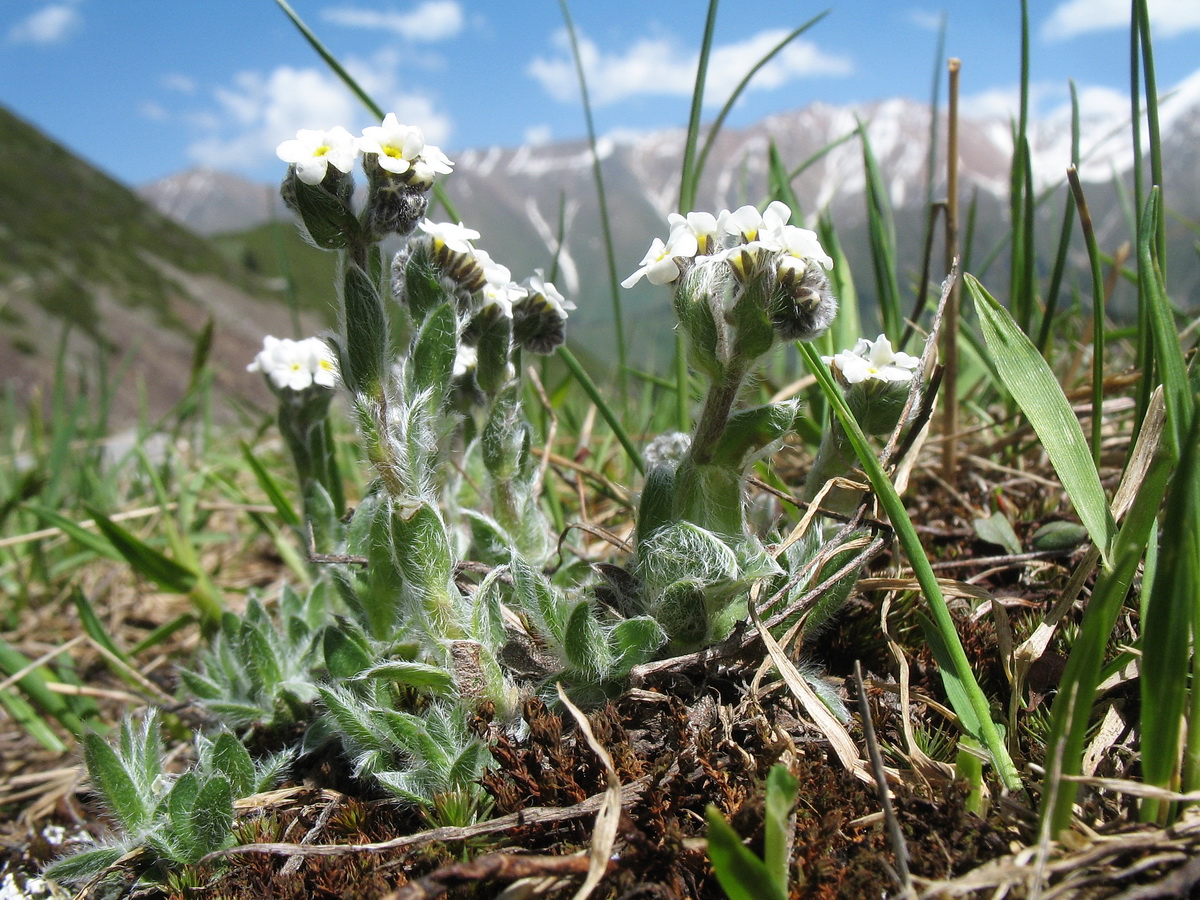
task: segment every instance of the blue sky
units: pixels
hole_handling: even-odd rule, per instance
[[[127,184],[139,184],[201,163],[269,181],[282,171],[273,148],[301,127],[324,128],[340,124],[356,132],[373,121],[331,74],[271,0],[3,0],[0,4],[0,102]],[[558,0],[293,0],[293,6],[380,103],[446,150],[580,137],[585,127]],[[736,128],[768,114],[820,102],[841,105],[900,95],[924,100],[929,97],[939,21],[946,16],[946,55],[962,58],[963,109],[967,114],[1010,105],[1018,84],[1019,4],[1016,0],[833,0],[817,4],[792,0],[725,1],[718,16],[707,113],[711,118],[745,71],[786,32],[826,9],[831,12],[758,79],[729,122]],[[702,0],[574,0],[572,11],[585,58],[597,130],[602,133],[683,125],[707,6]],[[1129,0],[1030,0],[1034,100],[1044,112],[1066,101],[1068,79],[1076,79],[1090,105],[1127,103]],[[1150,0],[1160,91],[1200,69],[1200,0]]]

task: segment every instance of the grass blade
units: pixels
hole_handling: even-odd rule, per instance
[[[972,672],[940,585],[903,503],[850,410],[842,393],[827,367],[810,344],[798,343],[797,347],[809,370],[817,379],[828,401],[835,411],[885,513],[894,528],[902,549],[923,591],[939,635],[944,643],[947,660],[946,673],[958,683],[966,700],[955,707],[962,720],[978,720],[978,732],[974,735],[990,754],[999,776],[1007,788],[1016,789],[1020,784],[1020,777],[991,716],[989,701]]]
[[[858,124],[858,132],[862,148],[866,185],[868,232],[876,285],[878,306],[884,332],[889,335],[900,335],[903,324],[898,277],[895,226],[888,192],[868,137],[866,125],[860,120]]]
[[[1189,687],[1188,676],[1193,664],[1189,638],[1197,623],[1197,591],[1200,587],[1200,419],[1194,416],[1178,467],[1171,483],[1162,520],[1162,541],[1152,587],[1144,600],[1141,627],[1142,640],[1141,687],[1141,748],[1143,775],[1147,784],[1169,788],[1179,762],[1179,738]],[[1159,816],[1159,800],[1148,798],[1140,810],[1144,821],[1154,821]],[[1189,722],[1189,746],[1193,743],[1191,732],[1200,730],[1200,722]]]
[[[817,15],[788,34],[754,64],[734,89],[722,107],[706,135],[704,145],[697,159],[691,174],[692,200],[695,201],[695,190],[702,175],[710,152],[727,116],[756,74],[789,44],[829,14],[828,10]],[[679,212],[684,213],[689,210],[681,208]]]
[[[1078,421],[1055,376],[1037,349],[1004,308],[971,275],[964,277],[980,320],[989,353],[1001,380],[1022,410],[1042,443],[1071,501],[1106,563],[1110,562],[1116,528],[1100,479]]]
[[[168,592],[188,594],[196,584],[198,577],[196,572],[183,566],[161,553],[95,510],[89,510],[97,526],[113,546],[136,571]]]
[[[609,279],[615,336],[618,358],[618,387],[623,404],[627,399],[627,352],[624,334],[619,275],[617,269],[604,181],[597,147],[596,134],[585,75],[576,35],[567,0],[559,0],[566,27],[578,78],[590,149],[593,174],[597,192]]]

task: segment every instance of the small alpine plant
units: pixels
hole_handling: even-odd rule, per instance
[[[555,558],[561,543],[542,507],[542,476],[525,407],[524,357],[554,353],[564,344],[571,303],[539,269],[520,281],[481,246],[482,234],[465,223],[427,219],[428,194],[454,164],[419,131],[390,115],[355,138],[342,128],[300,132],[277,149],[287,168],[280,191],[308,242],[337,256],[338,329],[300,342],[269,337],[248,369],[261,374],[278,400],[278,422],[297,468],[312,549],[313,586],[303,594],[287,587],[277,608],[252,597],[244,617],[231,614],[183,681],[210,714],[244,733],[303,732],[302,751],[335,746],[359,779],[416,807],[431,824],[467,824],[488,809],[477,779],[491,764],[488,730],[518,729],[523,696],[535,692],[552,701],[561,683],[578,703],[596,703],[621,691],[635,667],[659,657],[689,653],[725,640],[748,617],[752,588],[768,599],[758,611],[781,629],[796,621],[799,598],[853,556],[842,532],[827,542],[819,525],[799,540],[760,530],[748,515],[751,470],[792,434],[802,410],[797,400],[748,405],[756,370],[775,350],[824,335],[838,311],[827,274],[833,265],[814,232],[793,224],[786,204],[669,216],[667,239],[657,238],[625,286],[644,280],[667,287],[692,369],[707,387],[691,432],[662,434],[647,442],[632,554],[596,568]],[[880,337],[828,360],[865,428],[876,435],[896,426],[916,363]],[[371,479],[361,500],[347,513],[330,430],[331,401],[339,391],[348,404]],[[829,479],[849,472],[854,459],[831,425],[808,481],[806,501]],[[827,620],[855,582],[857,569],[842,576],[811,620]],[[366,179],[366,191],[356,192],[355,167]]]

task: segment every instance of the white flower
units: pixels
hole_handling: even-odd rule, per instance
[[[423,185],[432,185],[436,175],[452,173],[453,164],[445,154],[438,147],[431,145],[426,145],[417,158],[412,161],[410,171],[411,181]]]
[[[453,366],[453,377],[462,377],[477,366],[478,354],[477,348],[468,345],[460,344],[457,350],[455,360]]]
[[[265,336],[263,348],[248,367],[248,371],[263,372],[277,388],[303,391],[315,384],[327,388],[335,388],[337,380],[337,366],[329,347],[323,340],[314,337],[298,341]]]
[[[738,237],[742,243],[759,243],[770,249],[778,249],[777,245],[779,234],[791,215],[791,209],[779,201],[773,201],[764,212],[759,213],[756,207],[748,204],[733,211],[723,210],[717,218],[717,227],[721,232]]]
[[[446,222],[436,223],[425,219],[418,222],[418,227],[432,238],[435,248],[443,246],[452,252],[465,255],[471,254],[473,250],[470,241],[480,239],[480,233],[464,226],[461,222],[456,224]]]
[[[874,342],[862,337],[853,349],[840,352],[833,357],[823,357],[845,384],[851,385],[872,380],[889,383],[901,383],[911,381],[920,363],[920,359],[902,351],[894,351],[889,340],[882,333]]]
[[[802,276],[809,260],[814,260],[828,270],[833,268],[833,260],[824,251],[815,232],[792,225],[784,225],[780,230],[778,236],[780,247],[784,254],[779,263],[781,272],[790,269],[796,270],[797,277]]]
[[[482,289],[483,306],[498,305],[506,316],[512,317],[512,304],[528,295],[526,288],[512,281],[510,270],[501,264],[495,262],[484,251],[475,251],[475,255],[483,270],[485,283]]]
[[[696,235],[684,228],[670,234],[667,244],[658,238],[654,239],[651,246],[641,262],[641,267],[621,283],[624,288],[632,287],[644,276],[653,284],[665,284],[673,282],[679,277],[681,270],[676,260],[695,258],[698,248]]]
[[[317,185],[324,179],[331,164],[342,173],[349,173],[359,153],[358,141],[345,129],[339,126],[328,131],[312,130],[299,130],[295,139],[285,141],[278,146],[276,153],[281,160],[294,165],[298,178],[306,184]]]
[[[553,283],[544,280],[544,270],[535,268],[535,274],[527,278],[528,296],[544,298],[547,303],[563,319],[568,318],[567,311],[576,309],[576,305],[572,301],[566,300]]]
[[[403,174],[407,172],[425,148],[424,136],[420,128],[399,123],[394,113],[388,113],[380,126],[370,126],[363,129],[362,137],[359,141],[359,147],[364,154],[377,154],[379,166],[383,169],[394,174]]]
[[[697,255],[707,255],[715,249],[720,232],[718,226],[717,219],[711,213],[703,212],[689,212],[684,216],[677,213],[668,214],[668,222],[671,227],[670,234],[673,238],[678,232],[688,232],[697,239]]]

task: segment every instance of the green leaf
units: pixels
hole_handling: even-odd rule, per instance
[[[325,661],[331,677],[335,680],[340,681],[354,677],[371,666],[373,658],[365,642],[360,635],[332,624],[324,632],[323,645]]]
[[[775,764],[768,773],[766,791],[764,821],[764,863],[774,883],[786,893],[788,884],[789,856],[791,841],[790,815],[796,801],[799,782],[783,764]]]
[[[577,601],[571,610],[564,630],[563,648],[566,658],[570,665],[593,676],[603,677],[610,665],[609,651],[601,627],[594,617],[590,604],[586,601]]]
[[[123,848],[115,847],[85,850],[51,863],[44,871],[45,877],[61,882],[76,883],[89,880],[99,875],[119,860],[124,854]]]
[[[213,743],[210,751],[212,768],[216,772],[228,779],[230,787],[236,797],[241,798],[249,795],[253,790],[255,779],[255,766],[247,749],[235,735],[229,732],[222,732]]]
[[[610,673],[614,677],[623,677],[635,666],[647,662],[666,641],[666,636],[660,625],[651,616],[640,616],[619,622],[612,630],[609,636],[609,642],[613,659]]]
[[[354,680],[380,679],[428,693],[449,695],[453,692],[454,684],[452,675],[443,668],[429,664],[403,660],[389,660],[384,662],[369,666],[354,676]]]
[[[248,620],[242,622],[238,639],[238,651],[255,688],[267,692],[272,691],[282,680],[281,664],[277,656],[275,648],[259,626]]]
[[[344,249],[360,239],[361,227],[356,217],[343,200],[332,194],[321,185],[309,185],[294,178],[296,200],[298,211],[308,236],[316,247],[326,250]]]
[[[97,511],[89,508],[89,512],[100,530],[113,546],[138,573],[152,581],[168,593],[188,594],[196,584],[199,576],[196,572],[176,562],[125,530]]]
[[[1029,421],[1038,436],[1079,516],[1105,561],[1109,563],[1117,529],[1082,429],[1054,374],[1034,345],[1004,308],[971,275],[965,275],[965,282],[974,300],[990,356],[1005,386]]]
[[[747,461],[747,456],[761,450],[775,441],[780,440],[792,431],[798,412],[797,404],[793,401],[774,403],[739,411],[729,417],[726,428],[714,452],[713,462],[741,469]]]
[[[973,527],[977,536],[983,541],[1003,548],[1012,554],[1018,554],[1022,552],[1020,541],[1007,517],[1001,513],[994,513],[988,516],[977,517],[973,519]]]
[[[745,846],[737,834],[715,807],[710,805],[705,813],[708,826],[708,854],[718,881],[730,900],[787,900],[787,892],[776,883],[766,865]]]
[[[151,813],[147,798],[142,795],[138,785],[114,749],[101,737],[93,732],[83,736],[85,763],[91,780],[98,790],[106,805],[126,830],[133,832],[148,824]]]
[[[165,824],[160,818],[158,826],[149,836],[151,843],[162,848],[163,853],[176,862],[189,861],[194,847],[193,820],[198,812],[198,798],[201,788],[200,778],[193,770],[182,774],[175,780],[163,802],[166,815]]]
[[[439,405],[449,393],[454,363],[457,351],[457,315],[451,303],[442,303],[425,320],[413,346],[407,371],[409,375],[414,392],[429,390],[433,393],[435,404]]]
[[[346,262],[341,282],[341,300],[344,313],[344,356],[341,375],[348,388],[355,393],[376,397],[382,389],[387,366],[389,329],[386,311],[378,286],[362,268],[351,262]]]
[[[221,776],[207,781],[201,788],[195,800],[190,829],[191,847],[188,862],[195,862],[207,854],[223,848],[230,842],[233,817],[233,794],[229,781]]]

